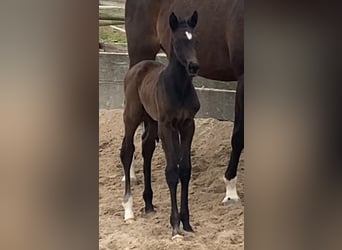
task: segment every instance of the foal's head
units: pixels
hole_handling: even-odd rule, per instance
[[[172,12],[169,18],[169,24],[172,32],[171,37],[171,45],[175,55],[180,63],[185,67],[189,75],[194,76],[197,74],[199,68],[197,59],[196,54],[195,46],[196,44],[194,35],[193,31],[197,23],[198,16],[197,11],[194,11],[193,15],[187,20],[178,19],[176,15]]]

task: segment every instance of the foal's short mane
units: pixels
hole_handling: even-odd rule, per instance
[[[179,18],[178,21],[178,27],[181,28],[188,28],[189,26],[189,25],[185,19],[181,18]]]

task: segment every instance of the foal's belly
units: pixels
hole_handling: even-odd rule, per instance
[[[149,70],[144,77],[138,89],[139,95],[140,100],[146,112],[152,119],[157,121],[158,118],[157,114],[156,95],[156,88],[157,84],[160,74],[164,67],[164,65],[160,64],[161,65],[155,64],[154,63],[154,67]]]

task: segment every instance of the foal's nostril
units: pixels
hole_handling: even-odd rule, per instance
[[[189,72],[192,74],[196,74],[199,68],[198,64],[190,62],[188,66]]]

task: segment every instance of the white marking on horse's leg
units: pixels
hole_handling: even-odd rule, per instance
[[[173,238],[170,239],[175,240],[181,240],[185,237],[181,236],[183,235],[177,234],[171,237]]]
[[[133,206],[133,198],[131,194],[126,202],[123,202],[122,204],[124,208],[124,220],[126,221],[130,219],[134,219]]]
[[[135,169],[134,164],[134,157],[133,157],[130,169],[130,178],[132,181],[136,181]],[[125,180],[125,174],[122,178],[122,182],[126,181]]]
[[[226,195],[222,202],[223,203],[228,203],[230,201],[236,202],[234,201],[239,201],[240,199],[237,193],[236,185],[237,181],[237,176],[230,180],[227,180],[224,176],[224,181],[226,184]]]

